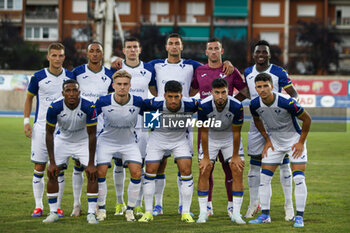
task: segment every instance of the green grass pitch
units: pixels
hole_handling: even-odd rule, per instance
[[[306,227],[302,229],[293,229],[292,222],[285,222],[283,206],[284,202],[282,189],[279,180],[279,172],[277,171],[272,183],[273,194],[271,204],[272,224],[238,226],[230,222],[226,210],[227,201],[224,183],[224,175],[220,163],[216,164],[214,175],[215,182],[213,198],[214,214],[206,224],[187,224],[180,221],[180,217],[177,213],[178,195],[176,180],[177,169],[170,158],[166,172],[167,182],[164,194],[164,215],[156,217],[152,223],[126,222],[123,216],[114,216],[115,194],[112,178],[112,170],[110,169],[107,176],[108,188],[107,204],[107,220],[96,225],[89,225],[86,221],[87,202],[86,197],[86,178],[83,190],[82,199],[83,216],[76,218],[66,216],[60,219],[57,223],[46,225],[41,222],[45,217],[37,218],[30,217],[34,207],[34,200],[32,192],[32,181],[33,165],[30,161],[30,140],[23,135],[23,118],[0,118],[0,219],[0,232],[124,232],[261,232],[350,232],[350,140],[350,131],[338,132],[331,132],[334,126],[326,127],[327,131],[316,130],[324,127],[318,123],[313,124],[313,130],[308,137],[308,157],[309,161],[306,173],[306,179],[308,191],[307,205],[304,217]],[[65,174],[66,180],[66,186],[62,204],[62,208],[68,216],[72,209],[73,202],[71,176],[72,172],[72,160]],[[191,210],[198,216],[199,210],[196,191],[198,176],[197,160],[194,158],[192,167],[195,185]],[[247,182],[247,174],[249,167],[249,159],[246,155],[246,164],[244,176],[245,184],[244,200],[241,213],[245,214],[249,200],[249,194]],[[248,120],[243,134],[244,145],[246,151]],[[44,216],[49,212],[46,195],[44,195]],[[129,176],[127,171],[126,187],[128,183]]]

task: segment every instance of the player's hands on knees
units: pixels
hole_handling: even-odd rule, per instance
[[[297,143],[292,146],[293,155],[292,153],[292,157],[294,158],[299,158],[302,154],[302,153],[304,150],[304,144],[300,142]]]
[[[30,138],[32,137],[32,130],[30,124],[25,124],[24,127],[24,132],[27,137]]]
[[[266,158],[267,157],[267,153],[268,149],[272,148],[271,149],[273,152],[274,150],[274,148],[272,144],[271,140],[267,140],[265,144],[264,148],[262,152],[262,158]]]
[[[222,72],[223,71],[225,75],[229,75],[233,73],[234,71],[234,67],[230,61],[226,60],[226,62],[225,60],[223,64],[223,68]]]
[[[58,177],[59,170],[56,164],[54,163],[50,163],[47,169],[47,173],[49,178],[53,178]]]
[[[93,181],[97,179],[97,169],[95,165],[93,164],[89,164],[86,168],[85,170],[88,178],[91,181]]]
[[[245,164],[245,162],[241,159],[239,155],[235,155],[237,156],[233,156],[230,162],[230,166],[232,166],[236,168],[239,172],[242,172],[244,168]]]
[[[117,58],[113,63],[112,61],[111,67],[116,70],[120,70],[122,67],[122,61],[124,61],[120,58]]]
[[[210,159],[208,158],[203,158],[199,163],[199,167],[201,175],[205,173],[206,169],[210,168],[212,164],[211,163]]]

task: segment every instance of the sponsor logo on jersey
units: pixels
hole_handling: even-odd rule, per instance
[[[88,76],[83,76],[82,79],[84,79],[88,78]]]
[[[46,84],[48,84],[53,81],[49,80],[44,83]]]
[[[201,77],[203,77],[207,76],[206,72],[205,74],[201,74]]]

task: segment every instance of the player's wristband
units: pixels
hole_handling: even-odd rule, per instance
[[[30,118],[26,117],[25,119],[24,117],[24,125],[31,123],[30,122]]]

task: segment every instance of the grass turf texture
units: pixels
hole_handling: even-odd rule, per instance
[[[308,153],[309,161],[306,173],[308,196],[305,217],[305,229],[296,229],[292,228],[293,222],[285,222],[283,209],[284,199],[283,192],[279,180],[279,174],[277,170],[272,183],[273,193],[271,203],[272,224],[252,225],[248,224],[241,226],[232,223],[228,218],[226,208],[227,204],[226,191],[224,185],[224,175],[220,163],[216,164],[214,175],[215,183],[213,197],[214,214],[206,224],[188,224],[180,221],[180,217],[177,213],[178,195],[176,180],[177,171],[171,157],[168,161],[168,166],[166,170],[166,186],[164,194],[164,215],[156,217],[151,223],[126,222],[123,216],[114,216],[115,196],[111,168],[107,173],[108,193],[106,207],[108,216],[106,220],[96,225],[89,225],[86,221],[87,204],[86,195],[86,177],[82,195],[82,204],[83,214],[80,218],[69,217],[73,203],[71,174],[72,176],[72,160],[68,169],[65,173],[66,186],[62,204],[62,208],[67,216],[52,224],[42,224],[44,217],[36,218],[30,217],[34,207],[34,200],[32,192],[32,181],[33,165],[30,161],[30,140],[23,135],[23,118],[0,118],[0,191],[1,195],[0,204],[0,232],[110,232],[114,231],[127,232],[227,232],[231,231],[246,232],[350,232],[350,174],[349,170],[350,162],[349,154],[350,148],[349,140],[350,136],[349,125],[347,132],[319,132],[323,126],[318,123],[313,123],[314,132],[310,132],[308,139]],[[198,218],[199,210],[196,191],[198,177],[198,171],[197,160],[194,158],[192,167],[195,185],[191,210]],[[244,176],[245,188],[244,200],[241,213],[245,214],[249,201],[249,194],[247,182],[247,173],[249,169],[249,159],[246,155],[246,164]],[[247,144],[247,129],[250,122],[246,121],[243,136],[245,151]],[[49,212],[46,191],[43,198],[44,206],[44,216]],[[126,172],[126,192],[130,173]],[[47,178],[45,173],[45,186]]]

